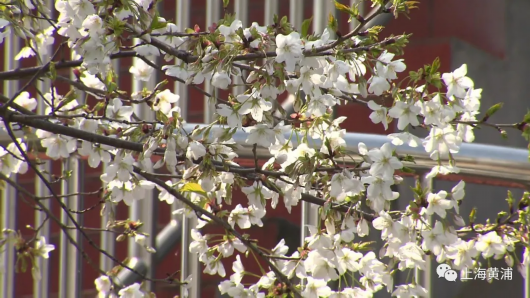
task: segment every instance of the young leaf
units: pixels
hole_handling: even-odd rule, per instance
[[[487,110],[485,115],[483,119],[482,118],[482,122],[486,122],[492,115],[502,108],[503,104],[502,102],[500,103],[498,103],[492,106]]]
[[[313,17],[310,18],[303,21],[301,31],[301,35],[302,37],[307,36],[309,30]]]
[[[207,196],[207,194],[202,188],[200,184],[191,182],[187,182],[180,190],[182,192],[191,192],[196,193],[203,196]]]

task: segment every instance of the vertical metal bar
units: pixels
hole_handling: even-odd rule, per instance
[[[75,246],[71,244],[63,231],[60,236],[60,253],[59,296],[61,298],[80,297],[81,291],[81,276],[79,272],[81,262],[80,258],[80,254]],[[61,182],[61,195],[79,192],[79,168],[78,161],[74,158],[68,158],[63,161],[62,168],[62,175],[71,170],[71,176]],[[62,202],[69,210],[79,210],[83,207],[80,202],[81,198],[78,195],[61,198]],[[66,211],[61,210],[61,224],[68,226],[73,226],[73,222],[69,218]],[[82,245],[80,238],[79,231],[72,230],[68,232],[72,238],[78,245]],[[70,212],[74,220],[79,223],[80,215]]]
[[[115,254],[115,246],[116,242],[114,233],[105,232],[100,233],[100,242],[101,248],[108,252],[110,254],[114,256]],[[113,210],[106,210],[107,212],[102,216],[101,221],[101,228],[105,229],[111,217],[109,214],[115,214],[115,208],[113,204],[106,204],[105,208],[110,208]],[[101,269],[107,271],[111,269],[114,265],[112,261],[108,258],[106,256],[100,255],[99,265]],[[119,80],[120,68],[120,63],[118,59],[112,60],[112,67],[115,74],[118,74],[118,78]],[[105,173],[108,163],[102,163],[102,173]],[[106,183],[102,182],[102,187],[105,188],[106,187]]]
[[[238,19],[242,22],[242,26],[245,27],[248,25],[248,0],[235,0],[234,5],[234,11],[236,15],[236,19]],[[233,78],[233,83],[239,85],[232,88],[232,93],[236,96],[242,94],[246,91],[246,87],[244,86],[245,82],[241,77],[242,76],[238,76]],[[243,70],[242,73],[246,73]]]
[[[301,26],[303,21],[303,19],[304,1],[296,0],[290,0],[289,3],[289,20],[292,25],[298,30],[301,30]]]
[[[140,220],[144,223],[142,230],[149,234],[146,244],[151,247],[155,247],[157,219],[155,208],[154,191],[146,193],[146,197],[134,202],[129,210],[131,220]],[[145,248],[141,247],[131,238],[129,241],[129,256],[140,257],[148,268],[147,277],[152,280],[156,272],[156,264],[154,261],[154,254],[147,252]],[[139,118],[148,121],[153,121],[155,117],[154,113],[146,103],[134,104],[134,112]],[[137,80],[133,80],[132,85],[132,92],[140,92],[144,87],[150,90],[154,90],[157,80],[157,76],[154,71],[149,81],[145,82]],[[148,280],[146,282],[146,289],[150,291],[154,290],[154,283]],[[144,62],[137,58],[133,60],[133,65]],[[150,60],[156,62],[156,57],[146,57]],[[150,172],[153,169],[143,169]]]
[[[67,283],[68,297],[81,297],[82,281],[82,275],[78,272],[82,272],[81,263],[81,255],[77,248],[73,245],[69,243],[68,250],[68,259],[67,270],[69,278],[68,277]],[[80,166],[78,158],[68,158],[68,163],[69,169],[72,173],[68,181],[68,191],[71,193],[78,193],[83,191],[79,181],[85,181],[84,177],[84,173],[82,165]],[[66,198],[68,205],[71,210],[83,210],[83,198],[79,195]],[[71,234],[73,239],[75,240],[82,249],[82,243],[79,230],[72,230]],[[79,225],[83,226],[82,215],[73,213],[72,216]]]
[[[49,289],[49,259],[37,258],[36,261],[41,273],[41,280],[34,280],[33,298],[42,298],[47,297]],[[41,197],[50,195],[50,192],[42,180],[37,178],[35,181],[35,195]],[[51,86],[49,79],[43,77],[37,84],[37,88],[43,93],[47,93]],[[40,227],[46,217],[43,211],[35,210],[35,227]],[[46,222],[40,230],[39,235],[45,237],[47,241],[50,241],[50,223]],[[42,173],[51,173],[52,170],[50,161],[43,161],[43,164],[38,165],[39,171]],[[44,115],[45,109],[44,101],[40,101],[37,106],[37,114]],[[41,202],[45,208],[50,209],[51,205],[51,200],[44,200]],[[41,55],[42,61],[47,61],[51,57],[48,55]],[[46,1],[46,5],[51,8],[54,4],[51,0]],[[51,51],[52,46],[47,46],[49,54]],[[36,94],[32,95],[37,98]]]
[[[184,30],[185,28],[189,27],[190,5],[190,0],[176,0],[176,24],[180,30]],[[187,119],[188,111],[188,95],[187,97],[188,90],[188,86],[179,82],[175,82],[175,93],[180,96],[179,105],[181,112],[181,116],[185,119]],[[176,58],[177,64],[180,64],[182,61]]]
[[[524,297],[526,298],[530,298],[530,263],[529,261],[525,261],[524,268],[526,274],[526,278],[524,280]]]
[[[0,292],[3,297],[9,298],[14,297],[15,275],[15,253],[14,249],[8,249],[0,255],[5,266],[3,275],[0,276]],[[1,222],[2,228],[16,229],[16,190],[7,184],[5,188],[2,192],[1,204],[3,214]],[[12,70],[19,67],[19,63],[13,59],[20,49],[20,39],[13,34],[9,34],[4,41],[4,70]],[[16,91],[18,91],[19,81],[15,80],[5,80],[3,84],[4,95],[9,97],[13,96]]]
[[[3,274],[0,275],[0,289],[1,297],[14,298],[15,272],[15,250],[12,244],[6,246],[4,252],[0,254],[1,259],[0,263],[4,265]],[[1,208],[2,212],[1,229],[9,228],[10,229],[16,230],[16,195],[16,190],[7,184],[2,192],[2,203]]]
[[[41,280],[34,280],[34,287],[33,294],[34,298],[45,298],[49,290],[49,259],[37,258],[36,261],[41,273]],[[41,197],[50,195],[49,191],[42,181],[39,179],[35,179],[35,195]],[[50,223],[46,222],[40,229],[39,235],[45,237],[47,241],[50,241]],[[42,224],[46,217],[43,212],[37,210],[35,213],[35,226],[38,227]],[[52,169],[49,160],[40,165],[38,170],[42,173],[50,173]],[[51,200],[44,200],[41,202],[45,208],[50,209],[51,205]],[[38,110],[44,110],[43,105],[40,105],[41,109]]]
[[[321,34],[327,26],[327,23],[329,14],[336,15],[336,10],[333,1],[317,0],[313,0],[313,15],[315,16],[313,20],[313,29],[316,34]],[[330,37],[333,38],[336,32],[330,32]]]
[[[188,285],[189,297],[201,297],[200,294],[201,272],[199,266],[198,255],[194,253],[189,253],[189,245],[191,241],[190,231],[197,225],[197,220],[194,218],[186,218],[186,215],[182,215],[182,231],[181,254],[181,282],[184,282],[186,278],[190,275],[192,275],[192,280],[191,285]],[[183,294],[184,288],[181,288],[181,296],[185,295]]]
[[[182,283],[191,274],[193,279],[191,287],[189,289],[189,297],[200,297],[200,275],[199,264],[197,255],[189,254],[190,232],[191,228],[196,227],[196,222],[191,219],[187,219],[183,214],[182,219],[181,265],[181,272],[180,276]],[[189,26],[189,18],[190,0],[177,0],[177,25],[181,30]],[[176,91],[180,96],[179,104],[182,111],[181,115],[185,121],[187,118],[187,109],[188,105],[187,98],[187,86],[177,82],[175,85]],[[218,21],[215,17],[215,8],[212,12],[208,9],[207,22],[210,26],[209,18],[213,21]],[[182,206],[176,201],[172,206],[172,210],[176,210]],[[213,7],[215,0],[211,1],[208,1],[207,5],[209,4],[208,8]],[[210,117],[214,111],[210,109]],[[181,288],[181,297],[183,294],[183,288]],[[209,121],[208,120],[205,114],[205,121]],[[205,109],[209,106],[205,105]]]
[[[44,298],[48,296],[50,279],[49,276],[50,271],[49,260],[50,259],[38,258],[34,261],[36,262],[41,274],[41,280],[33,280],[33,298]],[[43,223],[46,219],[45,213],[43,211],[35,210],[35,227],[40,227],[39,236],[43,236],[49,242],[51,241],[50,222]],[[35,179],[35,193],[38,197],[51,195],[44,182],[40,179]],[[37,87],[42,93],[46,93],[51,87],[51,83],[48,78],[43,78],[37,83]],[[43,161],[43,164],[37,166],[41,173],[51,173],[52,170],[50,161]],[[37,114],[44,115],[45,110],[45,106],[42,101],[37,106]],[[51,210],[51,200],[45,200],[41,202],[45,208]],[[53,12],[54,1],[46,0],[45,5]],[[41,55],[42,61],[47,61],[51,58],[49,54],[47,55]],[[47,47],[47,53],[51,53],[53,47],[49,44]],[[35,93],[33,97],[38,97]]]
[[[67,252],[68,246],[68,241],[66,236],[64,232],[60,232],[59,255],[59,280],[58,278],[59,285],[58,298],[67,298],[67,284],[66,280],[68,279],[67,270],[67,264],[68,256]],[[61,209],[61,225],[68,225],[67,211]],[[68,194],[68,183],[64,179],[61,183],[61,194]],[[63,163],[61,167],[61,171],[64,172],[68,168],[67,164],[67,160],[63,160]],[[63,197],[62,201],[67,204],[68,199]]]
[[[234,11],[236,15],[236,19],[241,20],[243,27],[247,26],[248,20],[248,0],[235,0],[234,5]]]
[[[326,22],[328,17],[326,9],[325,1],[323,0],[313,0],[313,12],[314,18],[312,23],[313,25],[313,29],[316,34],[321,34],[325,28],[326,28],[327,24]]]
[[[105,232],[100,232],[100,245],[103,250],[107,251],[110,255],[115,255],[115,236],[113,233]],[[104,214],[101,218],[101,228],[106,229],[108,223],[111,218],[110,213],[115,213],[115,207],[111,204],[106,204],[105,208],[112,208],[112,210],[105,210],[109,213]],[[100,261],[99,259],[100,268],[105,271],[109,271],[114,265],[112,261],[104,255],[100,255]],[[102,167],[102,172],[105,172],[108,165],[106,162]],[[102,182],[102,187],[104,188],[106,187],[106,183]]]
[[[221,2],[217,0],[207,0],[206,5],[206,28],[211,26],[214,22],[218,22],[220,18],[221,12],[221,5],[220,7]],[[203,119],[204,123],[210,123],[214,120],[215,108],[215,99],[204,95],[204,117]],[[204,90],[209,93],[215,96],[217,93],[217,89],[212,87],[209,81],[205,80],[204,85]],[[180,100],[184,100],[182,97]]]
[[[41,273],[41,280],[34,280],[34,288],[33,292],[34,298],[46,298],[49,291],[49,259],[37,258],[36,261]],[[41,197],[50,195],[50,192],[42,180],[37,178],[35,181],[35,195]],[[45,237],[47,241],[50,241],[50,223],[46,222],[40,229],[39,235]],[[40,226],[46,217],[43,211],[35,210],[35,225],[36,227]],[[42,165],[38,166],[40,173],[51,173],[52,170],[50,161],[45,161]],[[42,203],[46,209],[51,209],[51,200],[43,200]],[[38,107],[38,114],[44,114],[44,105],[40,104]],[[46,83],[40,83],[41,87],[43,85]],[[41,90],[47,90],[42,88],[41,88]]]
[[[273,20],[273,16],[278,13],[278,0],[265,0],[265,4],[264,6],[265,10],[264,15],[264,23],[259,25],[267,25],[272,24]]]
[[[426,266],[425,270],[422,275],[421,270],[414,268],[414,277],[416,284],[420,285],[427,290],[427,294],[426,298],[432,297],[431,289],[432,287],[432,261],[430,256],[426,256]],[[421,177],[418,178],[421,185],[423,189],[427,189],[431,192],[433,191],[434,183],[433,179],[426,178],[427,173],[423,173]],[[432,226],[432,216],[429,216],[427,219],[428,224]]]

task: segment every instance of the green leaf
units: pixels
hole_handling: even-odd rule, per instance
[[[509,207],[510,213],[511,214],[513,214],[514,210],[513,208],[514,204],[514,199],[511,191],[509,190],[508,189],[506,201],[507,201]]]
[[[192,182],[188,182],[182,187],[180,189],[181,192],[192,192],[206,197],[207,195],[207,194],[202,188],[200,184]]]
[[[408,167],[404,167],[400,169],[401,172],[408,173],[415,173],[415,170],[411,168]]]
[[[57,77],[57,73],[55,65],[55,63],[51,61],[49,65],[50,80],[55,81]]]
[[[328,19],[328,26],[332,31],[333,32],[337,32],[338,30],[338,22],[336,18],[330,12]]]
[[[473,224],[475,222],[477,209],[474,207],[471,211],[469,216],[469,220],[470,224]]]
[[[229,0],[223,0],[223,8],[227,8],[229,4]]]
[[[336,9],[343,12],[349,13],[350,11],[350,7],[341,3],[337,1],[334,1]]]
[[[307,36],[309,30],[313,17],[310,18],[305,20],[304,20],[302,24],[301,35],[302,37]]]
[[[499,110],[502,108],[503,104],[502,101],[501,103],[498,103],[492,106],[487,110],[485,115],[483,119],[482,118],[482,122],[486,122],[489,118]]]
[[[523,122],[526,123],[530,123],[530,110],[528,110],[523,119]]]
[[[433,74],[434,74],[439,70],[440,66],[440,60],[438,56],[433,62],[431,66],[430,73]]]

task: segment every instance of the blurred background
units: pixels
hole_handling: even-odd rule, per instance
[[[530,92],[529,70],[530,66],[530,0],[421,0],[418,9],[411,11],[410,18],[393,19],[390,14],[379,17],[366,26],[381,25],[386,27],[380,38],[406,33],[413,34],[403,56],[408,70],[418,70],[438,57],[442,60],[440,72],[450,72],[465,62],[468,66],[468,76],[474,80],[476,88],[482,88],[482,112],[497,102],[505,102],[504,108],[490,120],[496,123],[512,123],[520,121],[530,106],[527,96]],[[43,279],[34,283],[29,272],[14,274],[8,273],[14,266],[13,252],[4,254],[6,273],[1,276],[0,291],[3,297],[95,297],[94,280],[98,275],[59,235],[59,227],[48,223],[44,231],[57,250],[51,253],[49,261],[41,263]],[[88,231],[95,243],[113,254],[121,260],[134,256],[144,261],[144,269],[151,277],[164,278],[180,269],[182,261],[190,263],[190,273],[194,270],[202,272],[202,264],[197,268],[190,256],[181,247],[181,239],[188,236],[181,233],[181,227],[186,225],[180,218],[170,215],[178,206],[168,207],[165,201],[158,205],[157,194],[152,193],[153,200],[144,200],[130,210],[121,203],[115,211],[118,219],[138,219],[144,221],[153,238],[169,224],[174,226],[165,236],[171,244],[159,255],[153,257],[127,242],[115,243],[115,236],[93,231]],[[341,33],[345,33],[358,24],[347,22],[348,17],[336,11],[332,0],[231,0],[227,10],[249,27],[253,21],[266,25],[272,24],[273,15],[287,16],[296,29],[300,29],[302,21],[313,16],[313,31],[319,34],[326,28],[328,15],[333,13],[339,21]],[[432,297],[523,297],[523,282],[520,274],[514,269],[513,280],[490,283],[481,280],[466,282],[450,282],[440,278],[434,273],[429,276]],[[159,3],[159,12],[166,20],[175,22],[181,28],[193,28],[196,24],[204,31],[223,16],[222,0],[166,0]],[[460,209],[465,220],[473,206],[478,206],[478,222],[495,218],[496,212],[505,207],[506,190],[511,189],[517,199],[521,196],[520,184],[493,186],[491,182],[477,179],[467,184],[465,204]],[[301,207],[293,208],[291,215],[281,207],[268,211],[265,228],[248,231],[262,246],[272,248],[283,238],[293,250],[300,242]],[[69,182],[55,185],[57,192],[66,191],[94,192],[102,186],[99,177],[103,168],[91,169],[83,159],[72,161],[49,161],[46,166],[49,172],[58,175],[65,169],[72,169],[77,173]],[[43,219],[30,207],[18,199],[15,190],[8,188],[2,194],[1,227],[19,230],[29,238],[33,234],[24,227],[29,224],[36,226]],[[188,123],[207,123],[214,113],[202,94],[190,87],[176,83],[167,86],[181,96],[180,104]],[[380,134],[389,134],[395,130],[384,131],[382,126],[372,124],[368,117],[371,112],[365,106],[351,105],[337,106],[336,116],[349,116],[342,126],[349,132]],[[113,61],[113,66],[119,76],[120,89],[132,92],[140,90],[144,87],[153,88],[156,83],[168,77],[159,74],[149,83],[135,81],[128,69],[135,63],[131,57]],[[0,51],[4,58],[0,65],[5,70],[37,66],[35,59],[12,60],[23,45],[15,36],[5,38]],[[475,131],[477,143],[526,148],[527,142],[515,131],[508,131],[510,137],[505,141],[495,129],[484,128]],[[216,297],[220,276],[202,275],[200,282],[199,297]],[[19,183],[29,190],[46,195],[43,185],[31,173],[17,177]],[[173,297],[181,292],[177,287],[163,283],[149,283],[148,287],[155,291],[158,297]],[[98,207],[93,212],[79,215],[78,219],[85,227],[99,227],[102,222]],[[107,271],[115,265],[104,259],[85,240],[81,240],[85,251]],[[19,80],[4,80],[0,86],[4,95],[9,97],[30,78]],[[411,194],[409,187],[415,180],[410,177],[398,188],[403,198],[396,203],[397,208],[407,206]],[[76,208],[81,209],[97,205],[101,197],[95,194],[78,196]],[[459,181],[457,176],[450,181],[434,181],[434,190],[450,189]],[[243,261],[248,271],[258,272],[258,268],[251,259]],[[56,83],[59,93],[64,95],[69,89],[69,85]],[[372,5],[360,3],[360,10],[366,14],[370,12]],[[235,193],[235,203],[247,201],[240,193]],[[62,76],[73,76],[72,70],[67,69],[59,71]],[[224,262],[229,277],[233,259]],[[47,93],[51,84],[45,81],[39,86]],[[50,201],[50,208],[59,215],[59,207]],[[139,109],[137,113],[148,119],[153,116]],[[214,227],[206,228],[207,233],[222,232]],[[399,275],[394,284],[399,284],[407,277]],[[285,95],[279,100],[289,109]],[[493,267],[507,267],[502,260]],[[389,297],[389,293],[379,293],[375,297]],[[339,2],[346,4],[357,4],[356,0]],[[59,253],[59,247],[64,247],[68,253]],[[370,239],[377,240],[379,235],[371,234]],[[227,92],[221,92],[219,97],[226,97]],[[56,44],[62,37],[55,35]],[[238,93],[244,91],[236,88],[233,92]],[[239,160],[242,165],[251,161]],[[70,60],[67,52],[63,60]],[[201,86],[211,91],[210,86]]]

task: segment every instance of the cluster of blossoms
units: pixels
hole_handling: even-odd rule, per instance
[[[475,89],[464,64],[453,72],[436,76],[435,66],[429,69],[430,75],[410,75],[411,85],[402,89],[396,81],[406,68],[403,59],[393,59],[407,41],[406,35],[377,42],[369,31],[333,40],[333,32],[326,29],[321,34],[302,36],[285,23],[264,26],[254,23],[248,28],[230,15],[207,32],[180,34],[177,26],[156,15],[151,0],[121,1],[121,5],[85,0],[62,0],[54,3],[59,15],[51,28],[40,21],[35,34],[13,19],[0,17],[0,42],[12,27],[33,45],[22,50],[17,59],[51,54],[33,51],[54,43],[54,32],[67,39],[69,48],[83,60],[76,88],[91,95],[99,102],[97,109],[80,104],[74,94],[60,95],[54,87],[38,101],[25,91],[13,100],[9,113],[31,113],[42,103],[50,124],[74,128],[91,136],[58,134],[40,128],[33,133],[51,159],[86,156],[90,167],[107,166],[100,178],[105,185],[107,205],[122,202],[130,206],[156,188],[160,191],[158,198],[170,205],[180,200],[186,204],[174,213],[197,219],[198,224],[191,231],[192,242],[189,248],[205,266],[204,273],[226,277],[223,259],[236,255],[230,277],[219,285],[220,292],[235,297],[265,297],[266,293],[277,295],[298,290],[303,297],[371,297],[383,288],[397,297],[423,296],[427,292],[422,286],[409,280],[404,284],[394,285],[395,271],[425,270],[430,257],[457,270],[474,269],[484,260],[504,258],[508,266],[515,266],[515,244],[527,237],[527,229],[498,224],[467,228],[458,208],[464,197],[465,181],[460,181],[450,191],[416,187],[413,199],[405,210],[392,210],[391,205],[401,195],[392,188],[404,180],[395,173],[414,160],[398,154],[400,146],[423,147],[437,165],[426,175],[427,179],[460,172],[454,158],[463,142],[473,142],[482,89]],[[152,63],[158,57],[177,63],[160,66],[158,70],[191,86],[209,82],[216,88],[229,89],[237,77],[243,77],[247,90],[224,99],[216,98],[216,122],[185,132],[179,106],[180,97],[168,89],[158,88],[129,95],[114,83],[110,56],[130,48],[138,62],[129,71],[137,80],[149,81],[158,66]],[[308,197],[321,202],[318,224],[309,227],[309,233],[298,250],[287,256],[289,248],[283,240],[267,253],[268,270],[254,283],[247,282],[253,275],[245,270],[241,256],[260,249],[235,231],[262,226],[268,208],[277,208],[281,200],[289,212]],[[388,135],[388,142],[377,148],[369,148],[363,143],[356,144],[356,159],[346,150],[346,131],[340,127],[347,117],[332,118],[333,107],[349,103],[365,104],[372,112],[368,118],[387,129],[394,119],[399,132]],[[0,171],[6,177],[27,171],[28,165],[22,154],[28,151],[27,139],[18,139],[0,151]],[[266,148],[272,157],[261,167],[245,168],[236,163],[238,142],[233,138],[235,133],[244,133],[247,145]],[[111,276],[100,276],[95,283],[100,297],[142,297],[146,295],[138,282],[114,293]],[[138,121],[133,105],[147,103],[157,120],[150,123]],[[380,232],[384,245],[378,254],[372,251],[366,253],[371,227]],[[224,235],[203,235],[200,229],[210,222],[223,223],[227,231]],[[160,182],[145,175],[164,168],[181,179]],[[278,105],[279,96],[292,93],[294,113],[289,115]],[[233,189],[240,189],[248,202],[231,207]],[[52,248],[41,239],[33,251],[44,258]],[[123,31],[136,38],[132,48],[120,45]],[[147,245],[144,234],[133,233],[136,242],[150,252],[156,251]],[[415,128],[424,128],[429,134],[424,140],[412,133]],[[337,280],[353,286],[332,288],[329,282]],[[138,150],[111,144],[140,144],[144,145]],[[92,133],[104,137],[100,143],[93,143]],[[522,263],[530,261],[526,250]],[[523,207],[510,215],[524,212]]]

